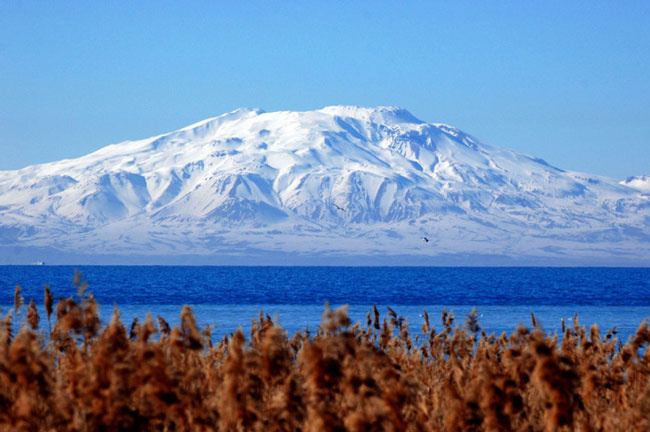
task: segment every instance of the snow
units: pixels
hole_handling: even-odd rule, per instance
[[[635,177],[630,177],[625,180],[621,182],[621,184],[635,189],[642,192],[646,193],[650,193],[650,176],[639,176]]]
[[[461,253],[550,256],[562,259],[561,254],[588,257],[626,256],[636,259],[650,258],[650,177],[633,177],[620,183],[608,178],[560,170],[537,158],[489,145],[449,125],[424,123],[402,108],[334,106],[307,112],[270,112],[244,108],[187,126],[180,130],[146,139],[115,144],[80,158],[27,167],[21,170],[0,172],[0,240],[9,245],[51,247],[95,253],[136,253],[156,255],[238,253],[253,249],[294,253],[431,255]],[[426,248],[418,240],[425,235],[433,240]]]

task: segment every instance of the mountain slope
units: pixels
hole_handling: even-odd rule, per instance
[[[608,178],[560,170],[539,159],[487,145],[451,126],[421,122],[404,109],[387,107],[371,108],[336,106],[308,112],[266,112],[244,108],[154,138],[111,145],[81,158],[27,167],[17,171],[0,171],[0,240],[6,245],[80,251],[86,254],[118,254],[163,256],[232,254],[244,256],[260,252],[328,256],[436,256],[462,254],[563,258],[641,260],[650,257],[650,197]]]

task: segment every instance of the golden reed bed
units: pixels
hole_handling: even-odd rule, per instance
[[[467,317],[462,327],[454,326],[453,314],[443,313],[441,326],[434,330],[425,311],[422,330],[412,334],[406,323],[391,310],[383,320],[375,307],[365,323],[352,325],[344,308],[332,312],[326,306],[321,326],[311,334],[304,330],[290,337],[266,315],[255,319],[247,342],[241,330],[213,345],[209,328],[199,329],[189,306],[181,311],[180,327],[171,328],[161,317],[124,327],[117,309],[107,326],[100,328],[97,304],[77,276],[78,298],[60,299],[55,306],[49,288],[45,288],[46,331],[39,331],[39,316],[33,301],[25,309],[18,287],[15,297],[15,308],[6,315],[0,329],[0,431],[115,431],[120,430],[195,431],[483,431],[650,431],[650,353],[641,354],[650,339],[650,329],[644,321],[632,339],[622,346],[610,331],[604,338],[595,326],[587,330],[576,322],[561,337],[544,335],[533,320],[533,331],[520,326],[512,335],[488,336],[481,331],[474,314]]]

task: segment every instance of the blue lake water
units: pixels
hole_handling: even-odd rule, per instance
[[[626,339],[650,313],[650,268],[500,268],[382,267],[209,267],[137,266],[78,266],[101,308],[101,316],[104,321],[109,319],[116,303],[127,326],[136,315],[141,321],[148,312],[163,317],[173,324],[177,323],[182,304],[192,305],[200,325],[216,324],[215,337],[229,333],[240,327],[248,331],[251,319],[262,309],[291,333],[306,327],[313,328],[319,323],[325,301],[333,307],[347,304],[353,321],[365,322],[366,313],[376,304],[384,315],[388,305],[408,319],[413,331],[421,327],[423,310],[427,310],[435,326],[443,307],[454,312],[459,323],[474,306],[481,315],[480,324],[489,333],[511,332],[519,322],[530,326],[530,311],[534,313],[549,334],[560,329],[561,318],[570,319],[576,312],[582,325],[598,324],[603,331],[617,325],[620,337]],[[26,301],[32,298],[41,306],[43,299],[43,284],[49,284],[55,296],[68,297],[76,294],[76,289],[72,284],[75,266],[0,266],[0,306],[5,311],[12,307],[15,284],[19,283]]]

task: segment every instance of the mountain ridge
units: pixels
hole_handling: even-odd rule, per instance
[[[620,261],[650,258],[650,197],[625,183],[604,177],[561,170],[538,158],[484,144],[476,138],[447,124],[423,122],[401,107],[331,106],[319,110],[266,112],[260,109],[242,108],[154,137],[110,145],[82,157],[0,172],[0,240],[13,247],[55,248],[60,251],[168,256],[221,254],[243,256],[249,251],[330,257],[351,255],[378,256],[396,255],[433,257],[446,254],[478,253],[483,255],[526,256],[560,260],[572,255],[584,260],[615,258]],[[422,238],[433,238],[435,247],[423,245]]]

